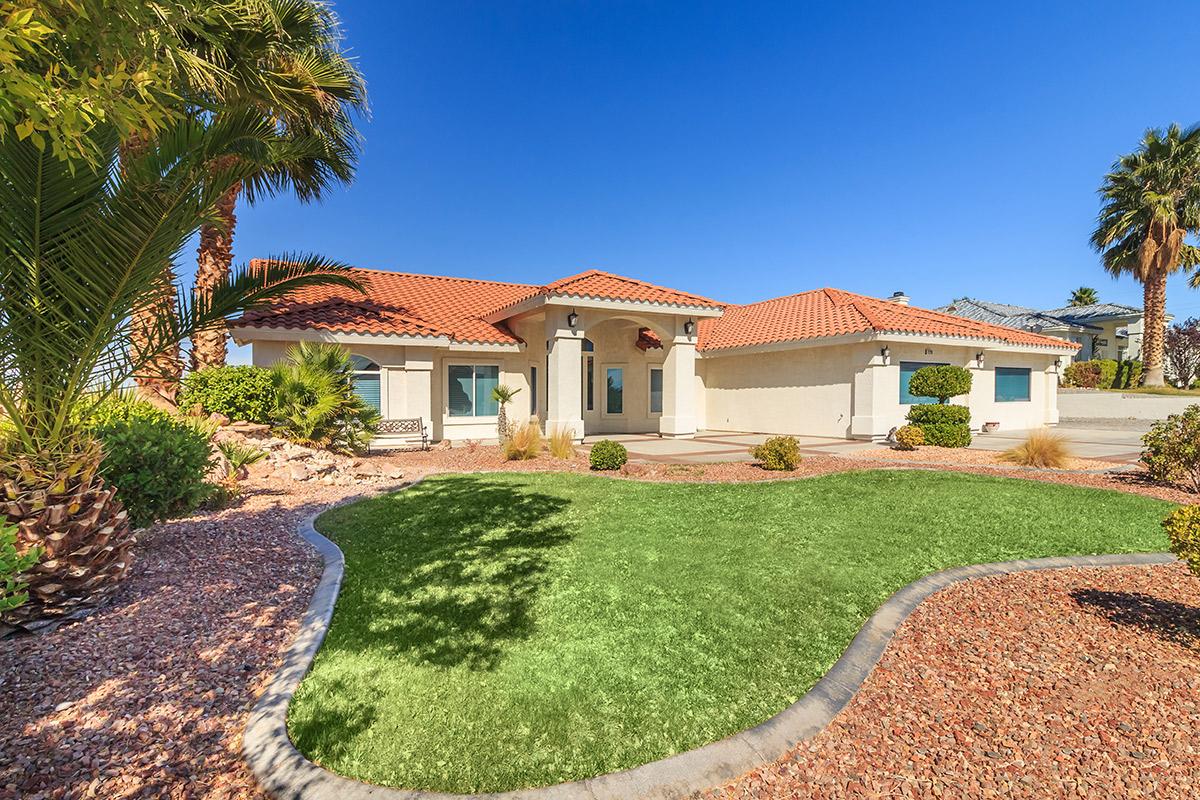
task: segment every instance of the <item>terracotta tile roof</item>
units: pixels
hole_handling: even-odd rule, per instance
[[[246,315],[232,324],[236,327],[314,329],[348,333],[443,337],[462,343],[512,344],[521,342],[503,322],[487,322],[504,309],[538,295],[547,295],[657,303],[688,307],[724,308],[723,316],[699,320],[698,348],[707,351],[869,332],[897,332],[992,340],[1035,346],[1078,347],[1072,343],[1039,334],[894,303],[834,289],[816,290],[742,306],[720,304],[706,298],[595,270],[589,271],[542,286],[362,269],[352,271],[366,289],[365,295],[339,287],[316,287],[298,291],[287,301]],[[639,331],[638,346],[644,349],[663,346],[650,330]]]
[[[314,328],[339,332],[428,336],[447,336],[458,342],[512,344],[520,341],[503,323],[493,324],[481,319],[495,309],[513,304],[539,292],[539,286],[363,269],[355,269],[352,274],[366,289],[365,295],[340,287],[316,287],[299,291],[286,302],[266,310],[248,313],[232,325],[265,328]]]
[[[1079,347],[1071,342],[1030,332],[962,318],[952,315],[899,304],[835,289],[826,288],[741,306],[726,306],[722,317],[699,320],[698,348],[705,351],[873,332],[887,332],[921,334],[1001,341],[1014,344],[1037,346]]]
[[[650,349],[661,349],[663,346],[661,339],[654,331],[647,327],[643,327],[638,329],[638,337],[635,344],[641,351],[647,351]]]
[[[590,270],[554,282],[544,287],[544,292],[549,295],[668,304],[672,305],[713,308],[720,308],[724,305],[704,297],[597,270]]]

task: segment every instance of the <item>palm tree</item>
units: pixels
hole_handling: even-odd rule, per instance
[[[1069,299],[1069,306],[1074,307],[1082,307],[1097,304],[1099,301],[1097,291],[1090,287],[1082,286],[1073,290]]]
[[[362,75],[340,50],[339,20],[326,4],[312,0],[264,0],[268,13],[260,25],[246,28],[235,39],[229,60],[236,66],[238,90],[221,98],[224,108],[257,113],[274,124],[280,136],[308,142],[295,159],[275,163],[229,189],[216,205],[216,220],[202,227],[194,292],[202,298],[224,280],[232,263],[237,200],[243,195],[248,202],[289,190],[303,201],[319,200],[331,186],[349,183],[353,178],[359,140],[350,113],[366,111],[366,90]],[[192,369],[224,365],[227,353],[227,331],[215,328],[198,333],[192,340]]]
[[[305,286],[330,283],[359,288],[341,265],[315,257],[286,259],[255,270],[239,269],[203,299],[179,291],[174,313],[159,315],[136,347],[132,318],[160,301],[164,264],[170,264],[229,187],[248,178],[285,143],[256,116],[230,116],[208,126],[189,119],[174,124],[149,147],[116,168],[120,135],[108,125],[89,131],[87,147],[101,156],[94,167],[61,161],[29,141],[10,136],[0,139],[0,289],[0,411],[9,420],[0,443],[0,519],[17,526],[22,549],[40,547],[46,558],[26,573],[30,602],[8,614],[7,621],[28,626],[64,620],[102,602],[127,570],[133,538],[120,499],[97,475],[102,453],[86,427],[98,404],[153,360],[196,332],[224,324],[227,315],[262,305]],[[214,171],[214,158],[236,152],[238,159]]]
[[[492,389],[491,398],[498,403],[499,407],[497,419],[497,429],[500,440],[507,439],[509,435],[509,427],[507,417],[506,405],[511,402],[520,389],[510,387],[503,385],[498,385]]]
[[[1200,126],[1183,129],[1174,124],[1165,131],[1149,129],[1135,152],[1120,157],[1106,176],[1100,190],[1103,201],[1096,228],[1091,237],[1091,245],[1102,254],[1104,268],[1115,277],[1127,273],[1143,284],[1145,317],[1142,350],[1146,386],[1164,386],[1163,364],[1166,280],[1169,274],[1182,268],[1193,269],[1200,261],[1200,250],[1184,241],[1188,233],[1200,229]]]

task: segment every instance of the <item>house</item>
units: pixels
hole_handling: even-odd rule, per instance
[[[1080,360],[1101,359],[1123,360],[1140,358],[1144,314],[1142,309],[1116,303],[1101,303],[1082,306],[1071,306],[1043,311],[1021,306],[992,302],[965,297],[937,310],[947,313],[993,324],[1017,328],[1067,339],[1080,345],[1076,358]]]
[[[957,364],[975,372],[969,403],[975,427],[993,421],[1008,429],[1023,429],[1057,422],[1057,371],[1079,346],[1041,334],[912,307],[901,294],[882,300],[834,289],[820,289],[740,306],[600,271],[585,271],[544,286],[360,269],[355,274],[367,290],[364,295],[338,287],[309,288],[270,308],[247,314],[230,324],[235,341],[252,345],[253,363],[268,367],[300,339],[335,342],[350,350],[356,367],[356,390],[387,418],[424,418],[433,440],[494,440],[497,409],[490,392],[498,383],[520,389],[509,418],[538,417],[549,430],[568,428],[576,439],[592,434],[655,432],[665,437],[692,437],[698,429],[879,439],[901,423],[913,398],[906,391],[914,370],[928,364]]]

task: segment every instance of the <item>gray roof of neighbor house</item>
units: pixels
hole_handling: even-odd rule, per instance
[[[973,298],[958,298],[949,305],[936,309],[941,312],[988,323],[1038,332],[1046,329],[1059,328],[1078,328],[1099,330],[1075,317],[1060,313],[1061,310],[1046,312],[1027,307],[981,300]]]
[[[1046,311],[1045,313],[1054,316],[1072,320],[1098,320],[1128,317],[1140,317],[1143,313],[1142,309],[1122,304],[1108,303],[1098,303],[1084,306],[1070,306]]]

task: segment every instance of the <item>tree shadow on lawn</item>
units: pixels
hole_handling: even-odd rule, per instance
[[[398,494],[327,516],[321,524],[343,548],[347,558],[347,574],[327,648],[349,652],[382,651],[419,664],[487,671],[497,668],[509,643],[529,638],[535,629],[532,607],[545,584],[553,550],[569,543],[573,536],[561,515],[571,501],[517,485],[464,476],[427,482]]]
[[[1113,623],[1137,628],[1155,634],[1168,641],[1187,648],[1200,648],[1200,608],[1138,592],[1118,592],[1093,589],[1077,589],[1071,592],[1072,598],[1082,606],[1096,609]]]

